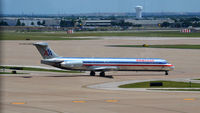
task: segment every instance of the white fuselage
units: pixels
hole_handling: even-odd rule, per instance
[[[174,69],[174,67],[173,65],[168,63],[166,60],[155,58],[96,58],[72,57],[60,57],[56,58],[50,59],[47,60],[58,61],[62,61],[60,67],[63,68],[74,70],[84,70],[89,71],[94,70],[98,68],[102,67],[102,70],[106,69],[110,70],[123,71],[169,71]]]

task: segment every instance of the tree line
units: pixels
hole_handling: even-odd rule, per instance
[[[25,23],[21,22],[20,19],[18,19],[15,26],[25,26]],[[2,20],[0,22],[0,26],[9,26],[8,23]],[[40,25],[45,26],[45,21],[44,19],[41,23],[41,21],[37,21],[37,25]],[[33,22],[31,22],[31,25],[35,25],[35,23]]]
[[[200,27],[200,18],[196,17],[192,17],[190,18],[172,18],[173,21],[174,19],[174,23],[164,22],[159,26],[163,27],[172,27],[179,28],[192,26],[193,27]]]

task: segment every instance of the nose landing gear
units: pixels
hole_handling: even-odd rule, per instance
[[[169,74],[168,71],[165,71],[165,75],[168,75]]]

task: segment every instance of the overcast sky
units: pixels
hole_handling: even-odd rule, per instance
[[[142,5],[144,8],[144,12],[200,12],[200,0],[1,0],[2,2],[2,10],[3,14],[23,14],[21,13],[28,14],[71,14],[88,13],[109,12],[135,12],[134,7],[138,5]]]

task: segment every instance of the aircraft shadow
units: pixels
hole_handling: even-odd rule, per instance
[[[109,75],[103,76],[95,75],[97,76],[83,75],[59,75],[45,76],[22,76],[20,77],[25,78],[40,77],[50,77],[54,78],[52,77],[57,78],[61,78],[64,77],[62,78],[69,77],[98,77],[107,78],[114,79],[115,76],[117,77],[118,76],[167,76],[163,74],[164,75],[160,74],[134,74],[130,75],[122,74],[121,75]]]
[[[113,75],[116,76],[167,76],[163,74],[134,74],[132,75]]]
[[[97,76],[83,75],[59,75],[57,76],[43,76],[46,77],[96,77],[109,78],[113,78],[113,76],[112,75],[102,76]]]

